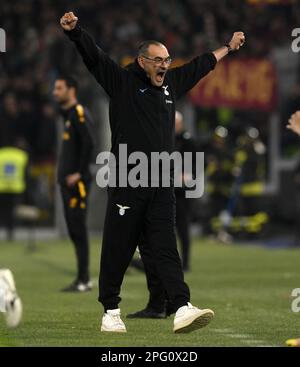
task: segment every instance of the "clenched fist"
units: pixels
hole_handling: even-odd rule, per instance
[[[300,135],[300,111],[297,111],[293,114],[292,114],[288,122],[287,128],[291,130],[297,134]]]
[[[245,42],[245,36],[243,32],[234,32],[233,36],[229,44],[232,50],[239,50],[239,49]]]
[[[74,29],[77,23],[78,19],[74,14],[73,12],[67,12],[69,13],[65,13],[63,17],[60,19],[60,23],[63,29],[67,31]]]

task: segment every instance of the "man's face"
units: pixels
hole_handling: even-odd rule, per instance
[[[68,103],[69,101],[72,97],[74,92],[74,88],[69,88],[66,83],[65,80],[59,80],[59,79],[55,81],[53,92],[53,95],[56,102],[61,105]]]
[[[148,77],[150,78],[152,85],[159,87],[163,85],[164,80],[166,73],[170,66],[170,57],[168,51],[166,47],[162,45],[150,45],[147,52],[144,56],[139,56],[138,60],[140,65],[145,71]]]

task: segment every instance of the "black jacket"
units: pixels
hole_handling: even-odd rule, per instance
[[[63,186],[66,182],[66,176],[73,173],[78,172],[80,173],[83,181],[89,181],[91,177],[89,168],[89,164],[91,160],[94,146],[94,142],[92,132],[92,128],[93,122],[89,112],[86,108],[79,104],[78,104],[63,112],[62,113],[64,120],[64,128],[62,136],[62,144],[59,156],[58,165],[58,182]]]
[[[175,106],[176,100],[187,92],[203,77],[216,66],[216,58],[211,52],[195,58],[187,64],[181,67],[170,69],[167,73],[162,87],[153,86],[143,70],[136,61],[127,68],[123,68],[118,65],[105,53],[98,47],[92,37],[84,30],[77,26],[71,31],[64,31],[74,43],[88,69],[110,97],[110,123],[112,135],[112,151],[118,159],[118,150],[119,144],[127,144],[128,154],[135,151],[141,151],[148,155],[152,152],[160,152],[165,151],[170,153],[174,151],[174,132]]]

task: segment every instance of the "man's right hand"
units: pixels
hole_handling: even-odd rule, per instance
[[[232,50],[239,50],[239,49],[245,42],[245,36],[243,32],[234,32],[234,33],[230,42],[229,43],[230,46]]]
[[[297,134],[300,135],[300,111],[297,111],[293,114],[292,114],[288,122],[287,128],[291,130]]]
[[[76,25],[78,21],[78,19],[74,14],[73,12],[67,12],[69,13],[65,13],[63,17],[60,19],[60,23],[63,29],[67,31],[70,31],[75,28]]]

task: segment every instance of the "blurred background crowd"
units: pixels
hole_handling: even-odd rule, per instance
[[[6,52],[0,54],[0,147],[18,146],[27,151],[29,161],[27,194],[28,202],[38,208],[40,225],[54,227],[60,220],[55,198],[55,165],[58,146],[59,114],[51,96],[54,80],[61,73],[67,72],[76,76],[80,85],[80,101],[89,107],[93,114],[98,127],[97,152],[109,149],[109,138],[107,118],[107,98],[88,73],[72,45],[66,38],[59,25],[59,19],[67,11],[73,11],[79,17],[81,25],[93,34],[98,44],[116,61],[124,65],[135,56],[138,44],[144,39],[157,39],[166,45],[172,57],[180,63],[206,51],[215,49],[229,41],[234,31],[243,31],[248,39],[244,48],[235,55],[229,55],[228,63],[241,59],[239,74],[255,73],[247,65],[248,61],[267,62],[272,68],[273,96],[263,106],[251,107],[235,102],[226,103],[220,98],[214,98],[213,103],[203,103],[202,97],[187,97],[179,103],[179,108],[183,114],[185,127],[200,151],[204,151],[206,160],[206,194],[194,203],[191,218],[201,229],[202,233],[211,233],[229,225],[220,213],[230,211],[243,219],[231,223],[231,234],[242,232],[262,234],[265,223],[283,231],[297,225],[297,206],[294,198],[297,194],[297,164],[300,142],[297,137],[285,130],[285,126],[290,114],[299,108],[300,92],[300,73],[299,54],[292,52],[292,30],[300,26],[300,5],[291,0],[228,0],[220,1],[198,0],[143,0],[76,0],[72,1],[36,0],[18,1],[12,0],[1,4],[0,27],[4,29],[7,37]],[[91,209],[94,214],[104,210],[104,195],[100,194]],[[226,91],[229,82],[234,84],[235,73],[231,73],[221,87]],[[261,84],[258,73],[254,85],[257,93],[266,86]],[[90,220],[90,229],[99,229],[101,218],[96,220]],[[250,223],[244,218],[250,216],[254,218]]]

